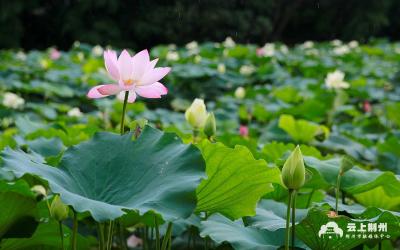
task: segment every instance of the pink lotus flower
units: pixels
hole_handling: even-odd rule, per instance
[[[248,137],[249,133],[249,131],[248,127],[244,125],[240,125],[239,132],[239,134],[243,137]]]
[[[166,95],[168,91],[166,87],[158,81],[170,72],[170,67],[159,67],[155,68],[158,59],[150,60],[149,54],[147,50],[141,51],[132,57],[130,55],[126,50],[123,50],[118,59],[115,51],[108,50],[104,52],[105,65],[110,77],[116,81],[116,83],[99,85],[94,87],[88,92],[87,96],[92,99],[101,98],[111,95],[116,95],[119,99],[124,100],[125,92],[129,90],[128,102],[133,103],[138,95],[145,98],[161,98],[162,95]]]
[[[263,57],[265,55],[265,51],[264,48],[260,47],[262,48],[257,48],[256,51],[256,55],[259,57]]]
[[[50,53],[50,57],[52,60],[56,60],[60,58],[61,56],[60,50],[59,52],[56,48],[51,48]]]
[[[363,104],[363,109],[365,113],[368,113],[372,111],[372,106],[369,101],[364,101]]]

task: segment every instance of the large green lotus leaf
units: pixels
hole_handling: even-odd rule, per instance
[[[334,250],[339,249],[344,250],[351,249],[361,244],[370,240],[368,237],[367,227],[368,223],[387,223],[387,232],[384,232],[386,240],[386,234],[394,240],[400,234],[399,219],[394,215],[389,212],[383,212],[378,209],[368,209],[356,219],[351,219],[345,216],[338,216],[333,218],[328,216],[329,210],[325,210],[320,208],[314,208],[309,211],[307,216],[296,228],[296,234],[309,248],[317,250]],[[351,236],[353,232],[349,231],[348,227],[349,223],[354,223],[358,231],[361,227],[364,223],[367,237],[366,238],[358,237],[359,232],[353,233],[356,235],[353,239]],[[329,222],[333,222],[336,223],[338,227],[334,230],[338,233],[342,232],[342,235],[324,234],[323,226]],[[345,235],[351,235],[348,237]]]
[[[247,148],[239,145],[232,149],[220,143],[211,143],[207,141],[203,141],[199,146],[206,161],[206,170],[208,178],[202,181],[197,190],[198,203],[197,210],[212,213],[218,212],[232,219],[254,215],[257,203],[263,195],[273,190],[271,183],[281,183],[280,169],[268,167],[264,160],[256,160]]]
[[[283,230],[279,230],[272,232],[255,228],[245,227],[241,220],[233,221],[229,220],[229,219],[218,214],[213,214],[208,220],[201,222],[202,223],[200,236],[204,237],[209,236],[213,240],[219,244],[225,242],[229,242],[234,249],[241,250],[245,249],[248,250],[273,250],[277,249],[284,244],[284,234]]]
[[[386,106],[387,114],[388,118],[395,124],[400,127],[400,113],[398,112],[400,108],[400,103],[388,103]]]
[[[176,135],[163,133],[150,127],[146,127],[138,139],[133,142],[131,133],[122,136],[111,133],[98,133],[90,140],[67,149],[58,168],[51,167],[43,163],[36,161],[24,152],[7,149],[3,152],[4,168],[13,171],[18,177],[28,173],[39,176],[48,181],[51,189],[55,193],[59,193],[64,203],[72,206],[75,210],[80,212],[89,211],[96,221],[112,220],[124,214],[123,209],[129,209],[136,210],[141,214],[151,210],[161,214],[165,220],[190,216],[196,205],[195,189],[204,175],[204,161],[198,149],[191,145],[184,145]]]
[[[366,206],[371,207],[377,207],[390,210],[400,211],[400,196],[396,197],[392,197],[387,194],[382,186],[379,186],[368,191],[360,193],[354,195],[354,198],[360,203]]]
[[[286,227],[286,219],[287,205],[273,200],[268,200],[264,199],[259,202],[256,211],[256,215],[252,217],[245,217],[244,220],[247,226],[261,229],[265,229],[269,231],[275,231]],[[308,209],[296,209],[296,213],[295,217],[296,224],[306,217]]]
[[[341,188],[347,192],[353,194],[362,193],[380,186],[389,197],[400,197],[400,182],[397,176],[388,171],[384,172],[377,170],[367,171],[356,166],[345,173],[341,180]],[[340,158],[335,158],[323,161],[312,157],[304,157],[307,166],[315,169],[323,177],[325,181],[333,186],[336,186],[336,180],[340,166]]]
[[[389,136],[391,137],[386,138],[384,142],[380,143],[377,145],[377,149],[379,153],[378,158],[378,163],[383,167],[388,170],[390,170],[397,173],[398,175],[400,172],[400,139],[394,136]]]
[[[34,140],[24,142],[32,149],[32,150],[40,154],[45,157],[53,156],[58,155],[63,149],[64,151],[64,146],[62,142],[59,138],[51,138],[49,139],[41,137]]]
[[[36,200],[27,183],[22,180],[12,183],[0,182],[0,202],[1,206],[0,213],[0,238],[11,238],[30,237],[36,229],[38,223],[36,220]]]
[[[312,141],[316,135],[320,134],[324,134],[326,139],[329,135],[329,130],[327,127],[310,122],[306,120],[295,120],[293,116],[289,115],[281,115],[279,119],[279,127],[284,130],[297,142],[301,142],[308,143]]]
[[[295,144],[289,143],[285,144],[285,143],[273,141],[273,142],[265,144],[260,155],[269,162],[276,162],[282,158],[285,154],[289,155],[291,151],[293,151],[296,146]],[[323,159],[323,157],[319,151],[315,147],[309,146],[302,144],[304,145],[300,145],[300,148],[303,155],[315,157],[319,159]]]
[[[344,211],[350,214],[359,214],[365,211],[366,209],[365,207],[361,205],[356,203],[347,205],[348,204],[344,204],[340,201],[339,200],[338,207],[338,211]],[[320,206],[326,206],[330,208],[331,208],[332,212],[335,208],[336,204],[336,200],[334,197],[327,195],[324,200],[320,202],[316,202],[315,205]]]
[[[54,221],[50,221],[52,222],[41,223],[38,227],[34,234],[30,238],[16,239],[11,238],[9,239],[4,239],[0,244],[0,249],[15,250],[21,250],[42,249],[44,250],[61,249],[61,242],[58,223]],[[84,237],[78,233],[77,240],[77,249],[90,249],[96,244],[96,240],[92,237]],[[65,236],[64,241],[64,249],[70,249],[70,243],[71,229],[63,224],[63,231]]]
[[[392,204],[397,202],[398,205],[399,199],[393,198],[389,199],[385,197],[380,197],[386,195],[382,192],[376,191],[374,190],[380,190],[383,188],[379,187],[367,192],[369,196],[375,195],[375,198],[372,198],[371,201],[377,201],[376,197],[379,197],[384,201],[380,202],[375,202],[378,204],[370,204],[372,205],[367,204],[367,208],[357,203],[349,204],[343,204],[339,201],[338,208],[339,211],[344,211],[353,216],[353,218],[364,218],[364,213],[370,216],[375,213],[377,216],[384,212],[390,213],[396,217],[400,218],[400,212],[393,211],[385,209],[385,203]],[[333,211],[335,208],[335,203],[336,201],[334,197],[330,196],[326,196],[324,200],[320,202],[315,203],[315,205],[327,208]],[[354,195],[358,201],[358,195],[363,195],[364,193],[359,194]],[[362,204],[366,204],[368,202],[363,201]],[[392,200],[396,200],[393,203]]]
[[[317,143],[320,147],[328,149],[330,151],[343,151],[356,159],[362,161],[374,161],[376,156],[374,151],[355,141],[347,137],[337,134],[331,134],[325,141],[321,143]]]

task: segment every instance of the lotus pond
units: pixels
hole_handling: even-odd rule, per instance
[[[237,44],[229,38],[223,43],[190,43],[183,47],[167,45],[140,52],[75,43],[69,52],[53,48],[43,51],[0,51],[0,249],[143,249],[147,250],[186,249],[234,249],[238,250],[273,249],[399,249],[400,243],[400,44],[377,40],[367,44],[337,41],[319,43],[307,42],[293,46],[276,43],[263,46]]]

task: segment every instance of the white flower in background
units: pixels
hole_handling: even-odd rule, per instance
[[[192,42],[186,44],[185,46],[187,50],[194,50],[198,49],[198,43],[196,41],[192,41]]]
[[[281,45],[280,50],[283,54],[287,54],[289,51],[288,47],[285,45]]]
[[[230,48],[235,46],[236,44],[234,40],[230,37],[227,37],[223,43],[224,47]]]
[[[349,46],[345,45],[341,45],[343,46],[335,47],[333,50],[334,54],[339,55],[344,55],[350,52],[350,50]]]
[[[310,49],[314,47],[314,42],[312,41],[305,41],[301,46],[305,49]]]
[[[241,73],[239,74],[246,75],[252,75],[250,74],[254,73],[255,69],[255,67],[251,65],[243,65],[242,67],[241,65],[239,72]]]
[[[166,54],[166,59],[169,61],[178,61],[180,58],[178,52],[174,51],[168,51],[167,56]]]
[[[188,51],[189,54],[191,55],[198,54],[199,52],[198,43],[195,41],[193,41],[189,43],[185,46]]]
[[[221,46],[221,44],[217,42],[214,42],[213,44],[215,48],[220,48]]]
[[[25,100],[17,95],[13,93],[9,92],[6,92],[3,97],[3,105],[10,108],[17,109],[23,106],[25,102]]]
[[[317,56],[319,55],[319,53],[318,49],[313,48],[311,49],[307,49],[305,52],[306,55],[310,55]]]
[[[262,47],[264,48],[262,48],[264,52],[264,56],[269,57],[270,57],[274,56],[275,52],[275,44],[271,43],[267,43]]]
[[[26,60],[27,56],[26,55],[23,51],[20,51],[16,54],[16,58],[23,61]]]
[[[73,43],[73,47],[78,48],[76,47],[80,47],[80,42],[78,41],[76,41]]]
[[[100,56],[103,55],[104,49],[99,45],[97,45],[93,47],[92,50],[92,54],[96,56]]]
[[[226,72],[226,68],[225,64],[221,63],[219,63],[217,67],[217,71],[222,74],[224,74]]]
[[[176,50],[177,47],[176,44],[169,44],[168,47],[169,50]]]
[[[345,74],[343,72],[339,70],[335,70],[334,72],[328,73],[328,74],[325,79],[325,83],[328,89],[346,89],[350,87],[350,85],[349,83],[344,81]]]
[[[202,57],[198,55],[197,54],[194,58],[195,63],[200,63],[202,59]]]
[[[204,127],[207,117],[208,116],[205,104],[203,99],[200,99],[196,98],[191,105],[186,111],[185,113],[185,117],[189,124],[196,129],[199,129]]]
[[[70,117],[81,117],[83,114],[80,110],[79,108],[75,107],[68,111],[67,115]]]
[[[237,99],[243,99],[245,97],[246,93],[245,89],[243,87],[239,87],[235,90],[234,94]]]
[[[352,40],[354,41],[350,41],[348,44],[349,47],[353,49],[358,47],[359,45],[358,41]]]
[[[395,47],[394,51],[395,49],[395,53],[400,54],[400,47]]]
[[[341,46],[342,45],[342,41],[337,39],[331,41],[331,45],[336,46]]]

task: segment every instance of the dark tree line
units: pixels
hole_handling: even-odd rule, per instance
[[[32,48],[43,48],[55,45],[61,48],[69,48],[73,42],[77,40],[94,44],[111,44],[118,47],[148,47],[162,43],[170,43],[183,44],[192,40],[205,41],[221,41],[228,35],[241,42],[263,43],[276,40],[292,43],[307,40],[329,40],[335,38],[346,40],[356,39],[363,41],[373,37],[387,37],[391,39],[399,39],[400,20],[396,17],[400,14],[400,1],[396,0],[223,0],[152,0],[41,0],[0,0],[0,47],[5,48],[15,47]]]

